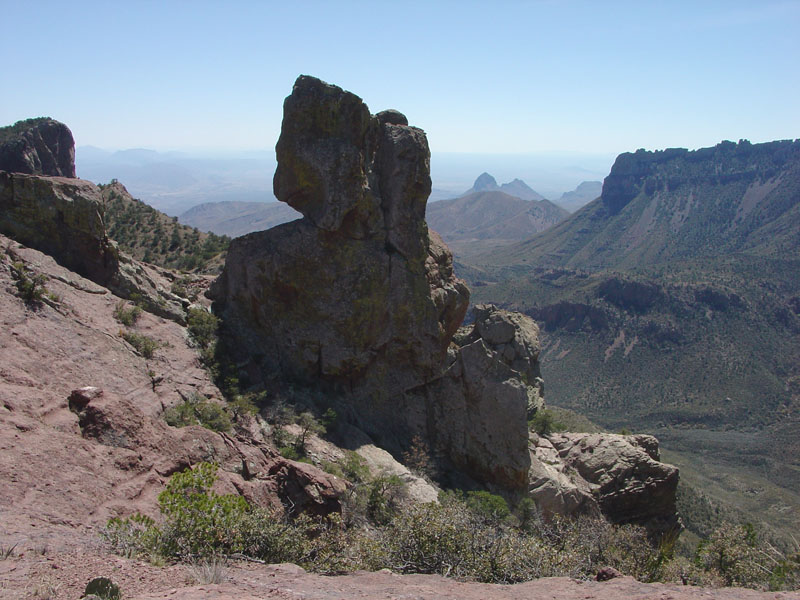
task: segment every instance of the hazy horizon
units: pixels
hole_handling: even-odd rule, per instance
[[[28,117],[48,115],[69,125],[79,146],[227,152],[271,149],[279,135],[283,102],[298,74],[310,74],[360,95],[374,112],[393,107],[407,115],[410,123],[426,130],[433,153],[520,154],[569,151],[611,155],[640,148],[707,147],[724,140],[748,139],[754,143],[800,137],[800,79],[793,75],[800,60],[800,0],[771,0],[755,4],[742,0],[661,3],[564,1],[499,2],[491,5],[473,2],[407,2],[401,6],[352,0],[344,3],[178,2],[124,4],[79,0],[75,2],[2,3],[7,26],[0,40],[0,49],[8,64],[28,67],[0,102],[0,123],[9,124]]]

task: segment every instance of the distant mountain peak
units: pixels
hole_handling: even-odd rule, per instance
[[[494,191],[500,189],[494,177],[485,171],[475,180],[471,191],[475,192],[480,191]]]
[[[516,178],[509,183],[505,183],[500,186],[501,191],[525,200],[533,200],[540,201],[545,199],[544,197],[529,186],[521,179]]]
[[[539,201],[544,200],[544,197],[528,186],[525,182],[520,179],[516,178],[511,182],[498,185],[496,179],[488,173],[484,171],[475,181],[472,187],[463,194],[461,197],[480,192],[501,191],[507,194],[526,201],[534,200]]]

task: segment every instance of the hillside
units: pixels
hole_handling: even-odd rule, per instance
[[[601,195],[602,189],[602,183],[599,181],[583,181],[574,190],[563,193],[561,197],[553,202],[573,213]]]
[[[533,316],[545,329],[542,358],[549,402],[581,411],[606,427],[647,431],[658,436],[674,461],[694,474],[694,482],[758,520],[768,520],[793,529],[800,521],[800,292],[800,142],[782,142],[753,145],[743,142],[695,151],[640,152],[620,156],[605,181],[602,196],[556,226],[521,243],[480,256],[459,272],[473,284],[475,302],[492,301]]]
[[[224,202],[204,203],[190,209],[179,216],[179,221],[184,224],[205,231],[211,231],[219,235],[237,237],[251,232],[265,230],[285,222],[291,221],[300,217],[299,213],[285,203],[279,202],[232,202]]]
[[[124,251],[137,259],[164,267],[189,271],[199,269],[213,272],[221,267],[220,255],[227,249],[230,239],[213,233],[206,233],[194,228],[178,223],[177,218],[171,217],[132,197],[121,183],[113,179],[109,184],[99,186],[104,204],[104,221],[108,235],[119,244]]]
[[[458,257],[463,258],[496,247],[507,246],[553,226],[568,216],[567,211],[546,200],[524,200],[500,191],[485,191],[472,193],[458,198],[427,204],[426,217],[429,226],[441,235]]]
[[[619,156],[605,182],[602,195],[564,222],[542,235],[487,257],[485,262],[497,265],[529,263],[586,268],[628,269],[705,256],[723,256],[738,252],[767,257],[790,256],[800,244],[800,141],[782,141],[754,145],[744,141],[737,144],[724,142],[714,147],[691,152],[681,149],[652,152],[641,150]]]

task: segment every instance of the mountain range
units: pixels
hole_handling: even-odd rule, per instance
[[[478,190],[453,199],[429,203],[426,212],[428,225],[440,234],[457,256],[461,258],[485,251],[490,248],[502,247],[527,238],[554,225],[567,217],[569,212],[545,199],[526,200],[498,190],[481,190],[481,175],[473,188]],[[523,186],[527,187],[523,182],[516,180]]]
[[[713,496],[772,523],[794,528],[800,520],[800,231],[800,140],[757,144],[741,141],[698,150],[639,151],[620,155],[603,183],[602,195],[560,223],[529,239],[464,260],[458,270],[473,286],[475,302],[494,302],[534,317],[546,329],[542,355],[549,402],[582,411],[605,427],[643,430],[659,436],[671,460],[682,467],[684,475]]]

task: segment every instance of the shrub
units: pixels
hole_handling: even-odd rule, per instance
[[[273,513],[252,507],[239,495],[218,495],[210,489],[217,477],[217,465],[201,462],[195,468],[173,475],[158,499],[163,525],[139,514],[125,519],[110,519],[103,535],[116,551],[128,556],[160,556],[183,559],[239,554],[273,563],[284,562],[307,563],[311,550],[310,534],[315,525],[305,516],[291,523]]]
[[[529,428],[536,432],[538,435],[546,436],[556,431],[562,431],[565,429],[564,425],[557,421],[554,413],[548,409],[539,409],[537,411],[529,422]]]
[[[505,499],[501,496],[493,494],[487,491],[469,491],[466,495],[466,504],[469,509],[487,522],[498,524],[510,517],[511,512]]]
[[[113,315],[116,320],[122,324],[129,327],[135,324],[142,312],[141,306],[135,305],[129,308],[124,300],[120,300],[117,304],[114,310]]]
[[[191,337],[200,349],[206,349],[216,340],[219,323],[219,318],[202,308],[192,308],[188,310],[187,323],[187,327]]]
[[[734,525],[726,523],[717,528],[710,536],[699,544],[691,567],[683,574],[692,584],[705,585],[740,586],[758,589],[796,589],[800,584],[800,552],[792,556],[787,556],[759,537],[752,524]]]
[[[161,344],[155,339],[145,335],[126,331],[121,331],[120,333],[121,337],[138,351],[144,358],[149,359],[153,357],[156,350],[161,347]]]
[[[310,412],[302,412],[297,419],[297,425],[299,425],[301,429],[301,433],[296,437],[295,445],[299,453],[303,453],[305,450],[305,446],[307,438],[310,434],[315,434],[319,435],[325,433],[326,429]]]
[[[35,274],[29,275],[27,267],[21,262],[14,262],[12,265],[12,275],[16,280],[15,284],[19,295],[25,303],[33,305],[41,303],[43,299],[48,293],[45,284],[47,281],[47,276],[43,274]]]
[[[229,416],[223,407],[217,403],[208,400],[196,393],[194,393],[182,403],[168,409],[164,413],[164,418],[169,425],[176,427],[183,427],[191,425],[200,425],[210,430],[221,432],[230,430],[232,424]]]

